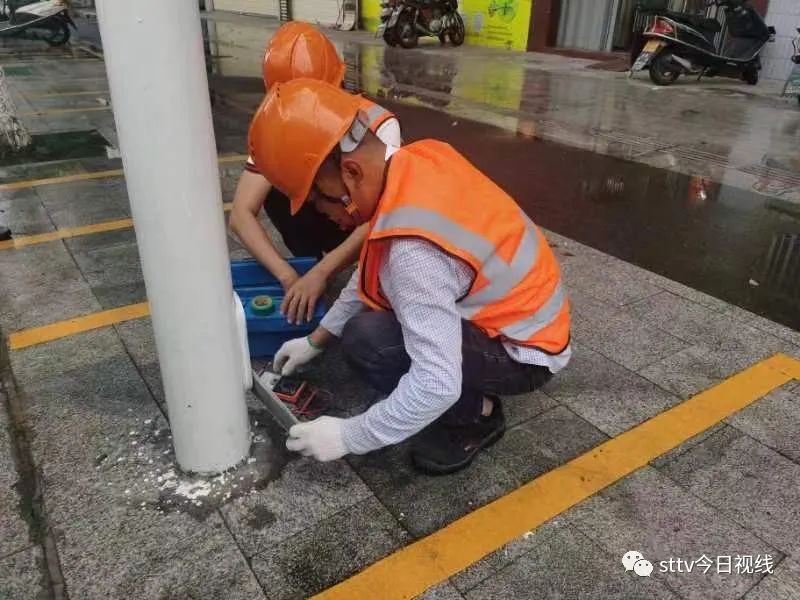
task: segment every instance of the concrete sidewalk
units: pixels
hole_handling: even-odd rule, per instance
[[[0,426],[0,598],[226,598],[300,599],[321,592],[560,466],[779,352],[800,360],[800,332],[550,230],[546,233],[561,263],[574,310],[574,361],[539,393],[505,399],[509,432],[468,470],[443,479],[418,475],[407,462],[407,444],[323,465],[284,451],[283,436],[254,397],[249,397],[253,442],[253,460],[238,470],[207,481],[184,477],[175,466],[150,322],[145,317],[58,339],[0,353],[3,405]],[[790,377],[747,407],[483,558],[425,593],[427,600],[522,598],[701,598],[796,599],[800,594],[800,382]],[[606,73],[542,68],[550,59],[471,50],[458,57],[446,47],[406,55],[415,82],[388,87],[373,80],[389,71],[379,44],[359,39],[342,45],[346,56],[360,61],[348,78],[372,93],[391,89],[400,118],[441,118],[457,145],[463,134],[492,149],[525,132],[526,117],[575,145],[648,162],[692,148],[705,136],[719,156],[747,156],[747,166],[774,160],[797,178],[792,132],[798,118],[773,97],[739,98],[717,89],[657,91]],[[0,328],[3,335],[146,300],[133,231],[122,222],[118,228],[0,249]],[[105,155],[0,168],[0,214],[18,238],[131,217],[123,178],[116,174],[95,178],[93,173],[120,168],[119,160]],[[54,52],[12,63],[24,70],[8,79],[33,134],[94,129],[116,146],[111,110],[62,112],[67,109],[104,108],[108,97],[103,62],[89,55]],[[223,18],[235,28],[212,50],[216,137],[222,157],[242,152],[251,103],[260,96],[253,70],[261,55],[248,40],[264,34],[264,21]],[[308,376],[334,394],[336,414],[352,414],[377,399],[377,393],[358,382],[333,348]],[[757,570],[660,572],[659,561],[738,555],[762,558]],[[725,183],[744,184],[742,162],[720,165],[705,156],[685,156],[669,167],[696,173],[714,167]],[[728,116],[713,130],[674,123],[683,109],[708,114],[711,99]],[[532,176],[518,197],[543,219],[560,212],[559,197],[528,205],[540,193]],[[620,558],[635,549],[658,567],[650,578],[624,571]],[[225,200],[230,200],[241,163],[220,164]],[[438,86],[451,60],[467,62],[449,90]],[[655,117],[636,108],[665,93],[671,96]],[[634,135],[638,144],[669,143],[671,148],[631,155]],[[514,175],[491,163],[497,181],[513,187]],[[796,232],[796,219],[781,215],[783,231]],[[235,240],[229,239],[232,258],[247,255]],[[613,193],[599,198],[596,208],[619,201]],[[517,94],[518,107],[506,104],[505,93]],[[415,578],[415,572],[397,572],[396,581]],[[653,201],[665,201],[666,191],[652,190]],[[601,133],[629,136],[613,143]],[[470,539],[453,541],[468,550]],[[525,83],[512,93],[518,75]]]

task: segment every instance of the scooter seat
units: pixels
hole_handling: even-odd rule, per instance
[[[715,19],[689,14],[668,11],[666,16],[676,21],[685,23],[696,29],[700,30],[703,33],[718,33],[722,30],[720,23]]]

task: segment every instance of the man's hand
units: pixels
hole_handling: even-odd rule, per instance
[[[342,429],[343,419],[327,416],[323,416],[312,421],[298,424],[291,427],[286,444],[287,449],[300,453],[305,456],[310,456],[322,462],[332,461],[342,457],[348,452],[343,440]]]
[[[289,290],[300,280],[300,276],[287,262],[280,271],[274,273],[276,276],[284,290],[288,294]]]
[[[274,369],[281,375],[290,375],[299,367],[309,362],[322,352],[322,348],[314,347],[308,337],[291,339],[283,344],[274,357],[273,364]]]
[[[312,270],[294,282],[288,290],[281,305],[281,312],[291,324],[299,324],[304,318],[307,322],[312,320],[317,302],[324,292],[327,284],[327,280],[322,273]]]

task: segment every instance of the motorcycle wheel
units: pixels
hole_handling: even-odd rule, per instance
[[[62,46],[68,42],[71,35],[68,24],[62,21],[57,21],[50,26],[47,33],[43,37],[45,42],[52,47]]]
[[[757,67],[753,65],[750,65],[743,71],[742,76],[742,80],[749,85],[756,85],[759,80],[759,73]]]
[[[418,44],[418,34],[415,29],[414,25],[408,17],[404,15],[399,18],[396,27],[396,34],[400,47],[407,49],[414,49]]]
[[[457,47],[463,44],[465,40],[465,26],[462,18],[460,14],[456,12],[454,15],[454,24],[448,29],[448,35],[452,44]]]
[[[666,86],[670,85],[676,81],[680,75],[680,70],[671,59],[671,53],[667,52],[662,52],[652,59],[649,69],[650,78],[653,83],[660,86]]]
[[[442,33],[438,35],[438,38],[442,46],[446,44],[446,33]]]
[[[396,47],[398,44],[397,33],[395,29],[388,29],[384,31],[383,38],[386,44],[392,47]]]

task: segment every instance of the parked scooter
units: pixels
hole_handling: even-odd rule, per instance
[[[391,46],[399,45],[404,48],[413,48],[417,46],[419,35],[438,37],[443,45],[448,37],[454,46],[460,46],[465,41],[465,26],[462,18],[458,11],[458,0],[383,0],[382,5],[381,23],[375,37],[382,36],[385,42]]]
[[[796,96],[799,103],[800,103],[800,28],[797,27],[798,37],[793,40],[793,44],[794,52],[792,57],[793,67],[790,73],[785,86],[784,91],[784,96]]]
[[[18,6],[19,0],[3,0],[0,6],[0,37],[15,37],[43,41],[52,46],[58,46],[68,43],[71,34],[70,27],[77,28],[69,14],[67,5],[61,0],[45,0]]]
[[[716,19],[680,13],[666,12],[655,17],[651,26],[643,35],[648,41],[631,69],[632,73],[638,70],[649,69],[650,77],[655,84],[665,86],[674,83],[681,74],[695,74],[699,76],[719,76],[739,78],[751,85],[757,84],[761,67],[760,54],[767,42],[772,41],[775,31],[774,27],[768,27],[748,0],[707,0],[707,7],[715,5],[724,9],[726,20],[725,35],[720,36],[720,48],[714,42],[723,29]]]

